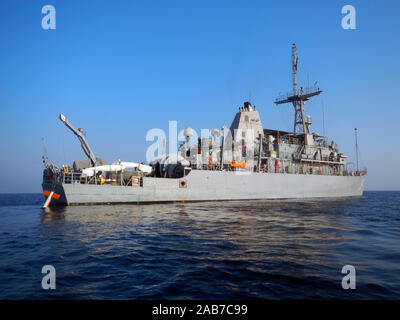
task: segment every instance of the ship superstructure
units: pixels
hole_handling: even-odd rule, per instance
[[[298,62],[295,43],[292,45],[292,55],[293,91],[278,97],[274,103],[279,104],[292,103],[295,112],[293,132],[263,128],[258,109],[249,102],[240,107],[229,129],[224,126],[220,129],[213,129],[210,137],[201,137],[193,141],[194,130],[188,128],[184,129],[185,141],[180,147],[178,154],[165,154],[149,164],[117,161],[110,165],[103,160],[95,157],[86,140],[82,129],[75,129],[65,116],[60,115],[60,119],[79,139],[89,161],[75,161],[72,168],[65,166],[59,169],[45,158],[45,167],[43,185],[47,206],[53,198],[53,203],[66,204],[110,203],[140,203],[144,202],[261,199],[360,196],[362,194],[366,171],[346,171],[346,156],[338,151],[337,143],[310,131],[311,117],[305,115],[304,106],[307,101],[322,92],[318,86],[297,89],[297,74]]]

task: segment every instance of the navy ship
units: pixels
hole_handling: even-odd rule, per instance
[[[317,85],[303,89],[297,87],[297,74],[298,62],[295,43],[292,47],[292,67],[293,89],[288,93],[277,98],[275,104],[292,104],[294,108],[294,124],[292,132],[263,128],[258,109],[249,102],[240,107],[229,129],[224,126],[211,130],[211,137],[202,137],[193,142],[194,129],[188,128],[184,130],[185,142],[179,147],[179,153],[162,155],[150,164],[118,161],[110,164],[95,156],[86,139],[83,129],[76,129],[63,114],[59,119],[77,136],[88,159],[83,161],[74,161],[72,166],[57,167],[44,154],[43,159],[45,166],[42,186],[45,199],[44,208],[51,204],[60,205],[133,203],[194,201],[319,198],[362,196],[367,171],[358,169],[358,160],[356,170],[349,170],[347,164],[347,156],[339,152],[337,144],[310,130],[312,121],[310,116],[305,116],[305,102],[323,92]]]

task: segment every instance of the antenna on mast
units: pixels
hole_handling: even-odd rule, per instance
[[[353,129],[355,130],[355,139],[356,155],[356,166],[357,172],[359,171],[358,158],[358,138],[357,136],[358,130],[357,128]]]
[[[312,87],[307,87],[304,93],[303,87],[300,88],[300,92],[298,94],[297,85],[297,78],[298,60],[296,52],[296,45],[297,44],[293,43],[292,48],[292,69],[293,87],[293,91],[286,94],[277,97],[274,104],[292,103],[295,110],[294,131],[293,129],[294,134],[310,134],[309,126],[311,125],[311,117],[307,116],[307,120],[304,114],[304,108],[305,102],[309,100],[313,96],[319,95],[322,92],[316,84]]]

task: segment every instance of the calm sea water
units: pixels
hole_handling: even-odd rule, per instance
[[[307,201],[264,201],[212,202],[179,204],[66,207],[42,211],[43,197],[39,194],[0,194],[0,299],[250,299],[254,298],[291,299],[317,298],[330,299],[400,299],[400,192],[365,192],[365,197],[349,200]],[[341,286],[341,268],[348,263],[356,268],[356,289],[344,291]],[[56,268],[56,290],[41,289],[42,266],[49,264]]]

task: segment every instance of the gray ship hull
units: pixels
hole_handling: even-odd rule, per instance
[[[141,186],[128,186],[96,185],[75,183],[67,184],[58,182],[54,185],[42,184],[44,190],[52,190],[61,195],[59,199],[54,199],[51,203],[63,205],[118,203],[136,203],[200,201],[270,199],[291,199],[341,197],[362,196],[365,176],[341,176],[269,173],[255,173],[227,171],[193,170],[190,174],[180,179],[145,177]]]

